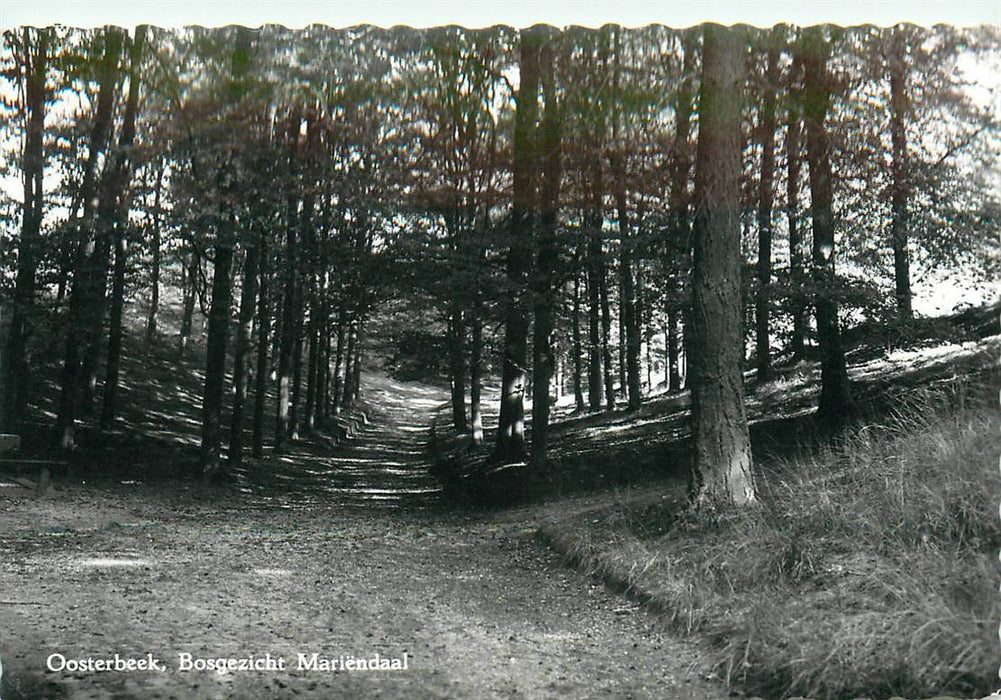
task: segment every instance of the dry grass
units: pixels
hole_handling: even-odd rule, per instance
[[[996,408],[967,402],[961,392],[945,395],[926,392],[902,405],[880,425],[857,429],[832,447],[769,464],[758,479],[762,505],[745,513],[680,513],[677,498],[639,507],[620,503],[585,518],[548,524],[543,534],[559,548],[597,574],[627,588],[662,612],[676,629],[712,640],[714,671],[734,685],[771,697],[798,695],[825,698],[901,695],[913,697],[937,694],[985,695],[995,684],[998,657],[997,624],[1001,617],[996,568],[1001,532],[996,506],[1001,484],[997,461],[1001,448],[1001,421]]]

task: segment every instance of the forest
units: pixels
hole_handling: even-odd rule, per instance
[[[488,520],[528,502],[536,537],[567,561],[715,648],[710,680],[770,696],[987,692],[995,683],[997,595],[986,569],[1001,543],[994,504],[998,415],[988,407],[1000,356],[996,280],[1001,269],[1001,31],[996,27],[705,26],[346,28],[15,28],[4,33],[0,65],[0,471],[37,498],[8,499],[2,512],[25,524],[2,532],[13,561],[26,562],[21,540],[55,498],[79,514],[97,502],[84,484],[106,484],[115,504],[148,503],[141,522],[166,522],[183,503],[211,521],[221,504],[291,499],[307,511],[358,502],[380,519],[397,517],[379,500]],[[880,575],[895,581],[907,561],[959,576],[936,592],[950,612],[907,608],[930,591],[853,589],[881,641],[813,649],[847,632],[761,631],[769,609],[813,584],[835,597],[815,604],[860,629],[850,598],[829,571],[879,570],[845,543],[864,541],[894,564]],[[26,669],[1,686],[17,698],[55,691]],[[750,602],[737,623],[728,596]],[[124,485],[143,482],[152,490],[133,497]],[[801,644],[805,666],[782,651]],[[422,675],[411,688],[436,696]],[[946,632],[927,625],[958,615]],[[15,584],[28,569],[4,570]]]

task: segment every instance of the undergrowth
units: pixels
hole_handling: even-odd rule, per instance
[[[717,513],[680,511],[675,500],[637,507],[624,502],[574,521],[549,523],[542,534],[586,568],[631,590],[663,613],[676,629],[712,640],[714,671],[729,683],[768,697],[799,695],[822,698],[988,694],[997,671],[997,621],[1001,619],[996,566],[1001,534],[996,504],[1001,485],[997,459],[1001,449],[1001,422],[996,408],[970,402],[961,391],[946,395],[924,392],[904,402],[879,424],[858,428],[830,447],[810,450],[764,465],[758,477],[759,505],[749,510]]]

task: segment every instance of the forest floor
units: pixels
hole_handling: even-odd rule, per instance
[[[564,568],[560,558],[533,538],[540,520],[594,507],[586,496],[544,505],[480,513],[444,508],[423,454],[430,408],[445,400],[445,393],[376,377],[365,383],[371,421],[339,447],[304,441],[265,471],[250,467],[238,477],[239,488],[210,488],[188,481],[160,477],[57,480],[58,489],[46,499],[11,484],[0,488],[0,693],[3,698],[484,697],[604,696],[709,699],[728,695],[724,687],[703,678],[697,645],[668,633],[659,620],[587,576]],[[155,656],[166,670],[122,672],[48,671],[47,659],[55,653],[71,659]],[[298,654],[323,658],[408,658],[406,671],[330,671],[298,669]],[[181,671],[182,653],[198,658],[284,657],[285,671]]]

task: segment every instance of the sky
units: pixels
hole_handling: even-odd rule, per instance
[[[0,0],[0,29],[23,25],[42,26],[55,23],[84,27],[114,24],[125,26],[147,23],[170,28],[194,23],[213,27],[234,23],[252,26],[275,22],[294,28],[320,22],[340,27],[360,24],[429,26],[441,24],[459,24],[473,28],[501,23],[522,26],[543,22],[559,25],[576,24],[595,26],[610,22],[631,26],[659,23],[677,27],[710,21],[768,26],[781,22],[805,25],[825,22],[890,25],[904,20],[926,25],[945,23],[966,26],[986,23],[1001,24],[1001,0],[615,0],[492,0],[482,3],[463,0],[243,0]]]

